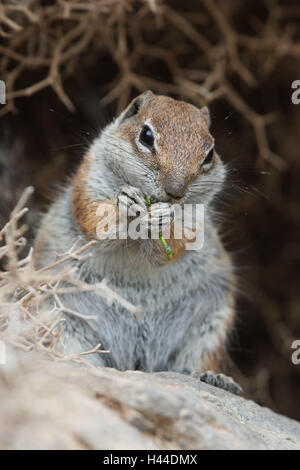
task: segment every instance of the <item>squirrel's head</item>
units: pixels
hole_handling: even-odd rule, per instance
[[[206,203],[210,202],[215,193],[221,189],[225,176],[225,169],[214,148],[214,139],[209,131],[210,119],[208,108],[199,109],[190,104],[164,96],[156,96],[150,91],[146,91],[134,99],[118,118],[105,128],[101,135],[95,142],[92,153],[92,177],[95,183],[101,178],[103,183],[103,162],[105,166],[106,188],[114,191],[124,184],[128,184],[140,188],[146,196],[152,196],[160,201]]]

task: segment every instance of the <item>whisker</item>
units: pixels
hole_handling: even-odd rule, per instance
[[[66,149],[80,146],[87,146],[87,144],[85,143],[76,143],[78,144],[73,144],[60,147],[57,147],[52,149],[53,151],[57,151]]]

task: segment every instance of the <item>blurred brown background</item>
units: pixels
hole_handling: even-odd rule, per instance
[[[291,103],[292,82],[300,77],[300,7],[298,1],[286,0],[203,0],[167,1],[145,0],[29,1],[3,1],[0,11],[0,78],[7,83],[7,105],[0,105],[0,129],[1,139],[0,162],[1,193],[0,210],[2,223],[24,185],[32,184],[36,187],[34,207],[44,208],[55,193],[55,184],[62,181],[73,171],[94,135],[134,96],[147,88],[187,100],[199,106],[209,103],[213,122],[212,131],[216,138],[218,151],[229,165],[228,189],[221,199],[224,237],[228,248],[233,252],[240,280],[239,315],[230,355],[236,364],[234,376],[243,383],[248,396],[263,405],[300,420],[300,367],[291,363],[291,342],[300,338],[300,178],[299,143],[300,107]]]

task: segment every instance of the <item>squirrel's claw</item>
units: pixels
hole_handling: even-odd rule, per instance
[[[191,371],[191,376],[198,379],[203,382],[223,389],[239,396],[243,391],[241,386],[236,383],[232,378],[223,374],[217,374],[211,371],[202,372],[198,370]]]
[[[152,205],[150,209],[150,223],[151,227],[154,227],[161,230],[164,226],[169,226],[170,224],[174,219],[174,211],[172,205],[168,203],[159,202]]]
[[[145,213],[147,212],[147,207],[143,193],[140,189],[129,185],[123,185],[120,190],[117,197],[118,201],[119,209],[124,212],[127,212],[129,216],[136,216],[138,212]]]

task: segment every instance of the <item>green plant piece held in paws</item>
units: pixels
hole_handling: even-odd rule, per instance
[[[172,258],[172,250],[171,246],[167,244],[161,232],[159,234],[159,238],[161,243],[168,258],[168,260],[171,260]],[[145,198],[147,206],[150,207],[151,205],[151,201],[149,197],[147,195]]]

